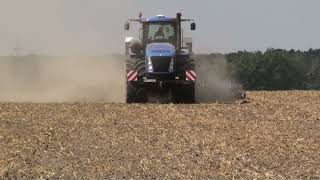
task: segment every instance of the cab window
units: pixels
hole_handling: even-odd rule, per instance
[[[144,37],[147,42],[147,43],[158,42],[168,42],[174,45],[176,44],[176,28],[175,24],[171,23],[149,23],[144,25]]]

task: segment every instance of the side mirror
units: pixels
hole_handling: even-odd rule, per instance
[[[194,23],[191,23],[191,29],[192,31],[196,30],[196,23],[192,22]]]
[[[129,30],[130,29],[130,25],[129,22],[125,22],[124,27],[125,30]]]

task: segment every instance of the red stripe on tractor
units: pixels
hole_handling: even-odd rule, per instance
[[[189,71],[187,71],[188,76],[192,79],[196,79],[196,77]]]
[[[127,75],[127,78],[131,77],[131,75],[135,72],[133,71],[129,71]]]
[[[196,73],[193,71],[186,71],[186,80],[189,81],[196,81]]]
[[[133,72],[129,72],[128,75],[128,81],[138,81],[138,73],[135,71],[131,71]]]
[[[196,79],[197,76],[195,72],[196,71],[191,70],[190,72]]]

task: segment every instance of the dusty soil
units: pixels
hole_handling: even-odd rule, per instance
[[[103,103],[47,104],[26,104],[4,103],[0,104],[0,178],[65,178],[126,178],[196,178],[223,179],[227,178],[244,179],[260,178],[285,179],[316,179],[320,177],[320,92],[314,91],[294,91],[290,92],[249,92],[249,103],[241,104],[237,102],[230,104],[162,105],[155,104],[141,105],[132,105]]]

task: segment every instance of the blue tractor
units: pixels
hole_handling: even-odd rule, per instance
[[[177,13],[176,17],[167,17],[163,15],[159,15],[148,18],[143,18],[140,12],[139,18],[135,19],[129,19],[125,24],[125,30],[130,30],[130,22],[137,22],[141,24],[139,39],[137,39],[130,37],[126,37],[126,44],[125,48],[127,81],[127,103],[143,103],[155,101],[160,102],[187,103],[195,103],[195,85],[196,79],[195,62],[193,58],[192,45],[190,38],[183,38],[182,22],[190,22],[191,30],[196,30],[196,25],[193,19],[182,19],[181,13]]]

